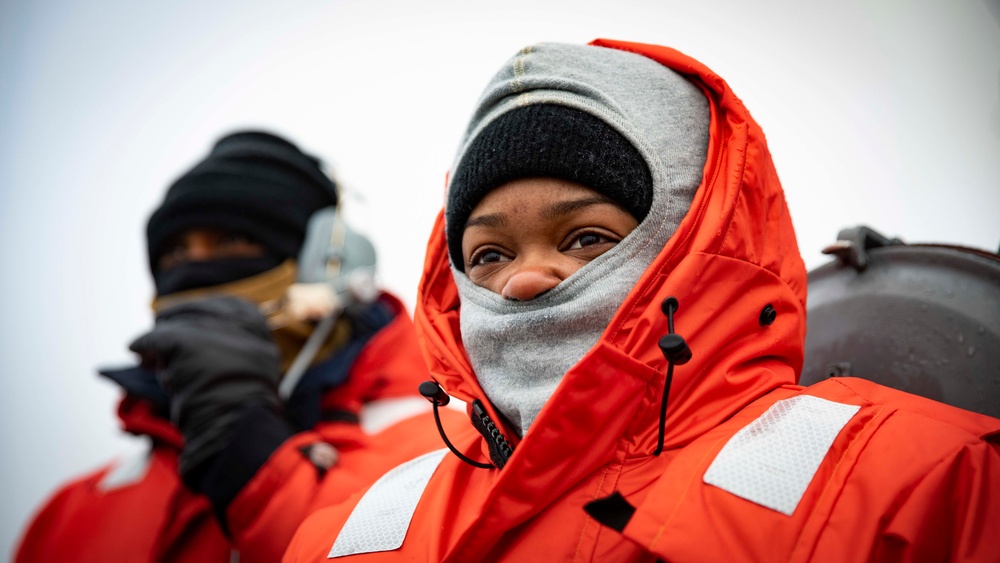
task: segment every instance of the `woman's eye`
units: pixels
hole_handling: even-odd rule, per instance
[[[570,246],[570,250],[582,248],[598,244],[607,243],[617,243],[618,241],[597,233],[584,233],[576,238]]]
[[[506,257],[498,251],[494,250],[487,250],[476,254],[470,259],[470,265],[473,266],[498,263],[506,260]]]

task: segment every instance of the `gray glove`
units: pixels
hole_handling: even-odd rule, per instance
[[[178,305],[161,312],[157,317],[153,330],[133,341],[129,348],[141,356],[143,365],[156,370],[158,380],[170,397],[170,420],[183,434],[186,443],[180,458],[180,474],[187,481],[197,469],[225,446],[229,432],[244,409],[253,406],[262,406],[279,413],[282,407],[277,390],[280,377],[280,356],[265,319],[252,302],[232,297],[221,297]]]

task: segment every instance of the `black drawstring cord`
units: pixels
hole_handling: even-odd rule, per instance
[[[658,343],[661,350],[668,362],[667,372],[660,406],[657,449],[652,454],[657,456],[661,454],[664,446],[666,413],[670,387],[672,382],[674,366],[686,364],[692,357],[691,351],[683,337],[674,333],[674,314],[679,307],[679,301],[671,295],[662,302],[661,309],[668,319],[668,333],[661,338]]]
[[[448,439],[443,428],[438,411],[439,406],[445,406],[450,402],[450,398],[436,382],[432,381],[425,381],[420,384],[418,389],[420,393],[432,403],[435,421],[439,432],[448,449],[463,461],[478,468],[490,469],[494,467],[493,465],[479,462],[471,459],[458,451]]]
[[[659,416],[658,443],[653,455],[659,456],[663,452],[665,437],[665,425],[667,405],[675,365],[682,365],[690,361],[692,354],[683,337],[674,333],[674,314],[680,305],[675,297],[671,296],[662,301],[661,308],[668,321],[668,333],[661,338],[658,344],[668,363]],[[611,495],[588,502],[584,507],[586,513],[602,524],[620,532],[624,530],[636,512],[636,507],[623,497],[620,492],[615,491]]]
[[[451,399],[435,381],[427,381],[420,384],[419,392],[432,403],[436,425],[443,440],[452,453],[467,463],[479,468],[502,468],[513,451],[509,444],[489,418],[481,405],[473,404],[475,415],[473,419],[474,426],[488,441],[491,457],[497,465],[483,463],[472,460],[457,450],[448,439],[441,424],[438,407],[447,405]],[[658,344],[668,363],[667,372],[660,407],[657,446],[652,455],[661,455],[664,446],[666,413],[670,387],[672,383],[674,366],[687,364],[692,357],[692,353],[684,338],[674,332],[674,315],[679,307],[679,301],[671,295],[662,302],[661,309],[668,319],[668,333],[661,338]]]

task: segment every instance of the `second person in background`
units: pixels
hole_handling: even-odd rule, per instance
[[[131,344],[142,360],[142,366],[102,372],[125,390],[119,412],[125,431],[150,438],[150,449],[130,463],[113,463],[66,485],[43,507],[25,533],[15,559],[19,563],[61,561],[273,562],[279,560],[296,527],[309,513],[364,489],[389,468],[442,445],[425,399],[416,394],[418,384],[429,377],[409,318],[400,300],[375,288],[371,277],[353,275],[374,263],[368,242],[336,219],[337,186],[323,171],[319,161],[285,139],[269,133],[245,130],[220,138],[208,155],[174,182],[147,224],[149,262],[156,288],[154,328]],[[302,302],[302,293],[320,296],[318,301]],[[442,412],[446,426],[456,411]]]

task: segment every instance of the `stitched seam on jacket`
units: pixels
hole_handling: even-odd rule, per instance
[[[585,517],[584,524],[581,529],[577,544],[575,549],[572,561],[577,561],[586,531],[592,519],[589,515]],[[610,470],[610,464],[604,466],[605,467],[598,485],[597,489],[592,497],[592,500],[596,500],[602,489],[605,481]]]
[[[723,154],[727,151],[719,150],[715,157],[714,163],[711,169],[712,173],[711,179],[703,182],[698,191],[704,186],[712,186],[717,181],[722,169]],[[674,245],[674,249],[666,258],[663,262],[664,265],[672,263],[681,250],[688,246],[688,242],[694,235],[697,229],[689,229],[683,240],[678,242]],[[613,341],[621,329],[625,319],[631,318],[632,313],[635,308],[634,304],[629,310],[628,315],[620,315],[622,320],[617,324],[609,335],[609,341]],[[707,201],[697,209],[697,219],[693,222],[697,225],[701,224],[709,206]],[[656,290],[663,285],[649,283],[642,295],[643,298],[650,293],[654,288],[651,286],[656,285]],[[728,135],[722,142],[724,145],[732,135]],[[742,177],[743,173],[741,168],[740,180],[741,190],[742,188]],[[667,274],[661,271],[660,275],[666,278]],[[702,89],[703,93],[707,91],[707,87]],[[705,97],[709,97],[707,93]]]
[[[744,143],[741,151],[742,159],[740,166],[736,197],[733,203],[730,214],[727,221],[726,233],[713,253],[719,253],[724,246],[732,230],[736,211],[743,195],[744,187],[744,179],[747,162],[747,152],[750,136],[749,125],[743,124],[746,129]]]
[[[711,180],[705,183],[704,186],[713,186],[717,182],[722,170],[723,155],[728,151],[719,150],[715,157]],[[682,243],[677,244],[664,263],[667,264],[671,263],[680,251],[687,246],[687,241],[694,236],[696,229],[689,230]],[[707,200],[698,210],[697,217],[695,221],[695,225],[701,225],[708,208]],[[713,91],[701,81],[703,93],[706,93],[706,97],[710,99],[710,103],[713,103],[709,94]],[[724,145],[732,135],[730,134],[720,141],[720,144]],[[721,107],[719,107],[717,113],[717,119],[721,119]],[[702,186],[699,186],[699,191]]]
[[[683,499],[687,497],[692,485],[695,481],[700,479],[704,472],[698,471],[692,476],[679,499],[674,509],[657,532],[649,544],[648,549],[653,550],[668,526],[680,509],[683,503]],[[703,467],[706,460],[713,451],[718,455],[717,445],[728,438],[722,436],[713,443],[712,447],[708,448],[699,461],[697,467]]]
[[[880,420],[880,416],[885,408],[885,406],[881,406],[872,417],[853,438],[850,443],[844,451],[831,473],[831,478],[836,473],[847,454],[852,451],[853,447],[862,436],[866,435],[866,431],[876,420]],[[805,533],[806,525],[810,520],[808,517],[800,530],[792,549],[789,554],[789,561],[792,561],[794,555],[803,539],[803,534]],[[829,479],[820,494],[814,506],[823,500],[830,488],[833,479]],[[826,517],[829,518],[829,512]]]
[[[667,274],[657,273],[652,282],[646,284],[638,298],[632,300],[632,305],[625,314],[618,313],[617,315],[621,320],[616,324],[606,340],[610,343],[614,342],[617,336],[624,324],[626,319],[631,319],[639,302],[645,301],[647,297],[659,290],[667,280]]]
[[[896,404],[895,408],[897,412],[904,413],[909,416],[913,416],[952,428],[956,429],[969,436],[974,438],[973,442],[980,441],[987,442],[995,439],[996,433],[988,433],[984,435],[978,433],[964,426],[958,425],[944,419],[915,410],[911,410],[903,406]],[[847,389],[871,405],[873,401],[866,395],[857,389],[849,381],[844,381],[840,378],[834,378],[829,380]]]

